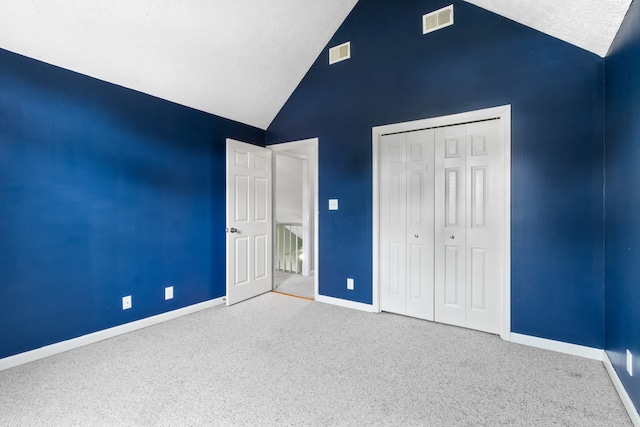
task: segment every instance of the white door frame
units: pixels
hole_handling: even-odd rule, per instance
[[[318,228],[319,211],[318,198],[318,177],[319,173],[318,168],[318,138],[307,139],[270,145],[266,147],[276,153],[282,151],[290,151],[301,147],[308,146],[313,147],[313,158],[307,158],[313,171],[313,197],[314,209],[312,213],[313,217],[314,255],[314,261],[313,265],[314,275],[314,299],[318,301],[319,291],[318,281],[319,275],[319,250],[318,239],[319,235]],[[275,229],[275,209],[277,201],[275,199],[275,190],[273,194],[274,199],[272,204],[273,214],[273,226]],[[272,158],[273,169],[272,167],[274,180],[273,184],[275,189],[275,154]],[[275,269],[275,264],[271,267]],[[275,272],[272,277],[275,277]]]
[[[380,126],[372,127],[372,140],[373,224],[373,237],[372,241],[373,259],[373,276],[372,303],[374,312],[380,312],[380,185],[379,181],[380,169],[380,142],[382,135],[413,131],[444,126],[448,126],[484,120],[499,118],[504,146],[503,158],[504,202],[503,247],[503,267],[502,312],[501,338],[509,342],[511,334],[511,212],[511,104],[496,107],[439,117]]]
[[[310,156],[288,151],[280,152],[277,150],[271,150],[275,152],[272,158],[273,182],[273,188],[274,188],[272,200],[273,204],[274,234],[276,231],[277,222],[275,218],[277,205],[277,195],[275,189],[277,179],[276,175],[277,161],[276,156],[285,156],[294,159],[299,159],[302,163],[302,202],[303,206],[302,209],[303,243],[302,247],[304,255],[312,252],[309,246],[309,235],[312,235],[313,230],[310,230],[308,225],[312,214],[309,210],[309,206],[311,202],[309,194],[311,189],[310,182],[309,170]],[[302,270],[302,276],[307,276],[311,275],[311,270],[309,266],[310,262],[303,263]],[[275,238],[274,239],[274,251],[277,250]],[[274,270],[275,273],[275,265]]]

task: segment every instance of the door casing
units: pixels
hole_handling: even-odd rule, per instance
[[[373,205],[372,209],[373,219],[372,241],[373,267],[372,275],[373,279],[372,300],[373,311],[380,312],[380,186],[380,142],[382,135],[461,124],[478,121],[499,118],[500,120],[503,145],[502,176],[504,187],[504,220],[502,233],[503,239],[503,258],[502,262],[503,288],[501,293],[502,299],[502,319],[500,336],[505,340],[510,340],[511,328],[511,239],[511,105],[501,106],[444,116],[374,127],[372,129],[372,161]]]
[[[312,199],[313,203],[313,212],[311,212],[313,219],[313,253],[314,261],[313,265],[314,281],[314,299],[317,301],[319,297],[319,283],[318,279],[319,275],[318,226],[318,214],[319,210],[318,199],[318,137],[308,139],[270,145],[266,147],[275,153],[282,151],[292,151],[298,148],[308,146],[312,147],[313,153],[312,158],[307,158],[312,171],[313,177],[312,189],[313,195]],[[275,209],[277,201],[275,199],[275,191],[272,206],[274,210],[272,217],[275,218]],[[274,164],[273,172],[274,178],[274,188],[275,186],[275,161],[276,155],[271,157]],[[275,270],[271,276],[275,278]],[[275,228],[275,219],[272,226]]]

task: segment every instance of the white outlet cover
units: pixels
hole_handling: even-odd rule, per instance
[[[329,199],[329,210],[338,210],[338,199]]]
[[[173,290],[173,286],[171,286],[165,288],[165,300],[168,300],[173,299],[174,295]]]
[[[633,376],[633,357],[631,352],[627,349],[626,352],[626,368],[628,372],[629,376]]]
[[[354,279],[352,278],[347,278],[347,289],[350,290],[354,290]]]
[[[132,306],[132,300],[131,296],[126,296],[122,298],[122,309],[125,310],[130,309]]]

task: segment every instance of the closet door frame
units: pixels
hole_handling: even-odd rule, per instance
[[[503,145],[502,173],[504,197],[503,227],[502,232],[503,245],[502,276],[502,305],[501,338],[505,340],[511,340],[511,209],[511,105],[501,106],[444,116],[374,127],[372,129],[372,183],[373,207],[372,205],[373,221],[372,239],[373,269],[372,273],[373,281],[373,311],[381,312],[380,295],[380,146],[381,136],[389,134],[462,124],[491,119],[500,119],[501,129],[500,129]]]

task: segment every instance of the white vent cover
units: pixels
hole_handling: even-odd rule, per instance
[[[434,31],[448,26],[453,25],[454,21],[453,16],[453,5],[451,5],[446,7],[427,14],[423,15],[422,19],[423,27],[423,35]]]
[[[350,58],[350,42],[347,42],[340,45],[333,47],[329,49],[329,64],[333,64]]]

